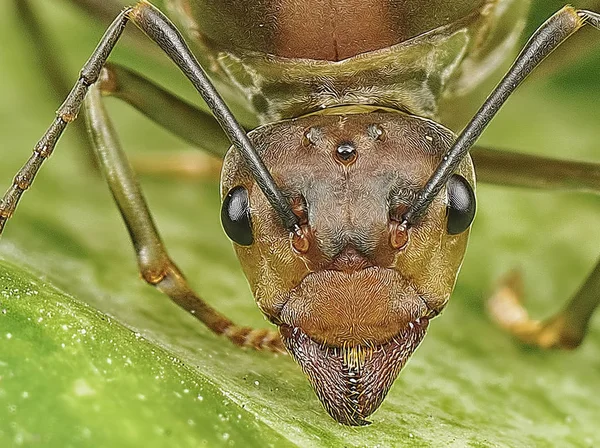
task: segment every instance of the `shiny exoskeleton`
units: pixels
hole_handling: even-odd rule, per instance
[[[457,137],[452,131],[475,111],[457,104],[463,98],[503,68],[524,26],[528,1],[520,0],[254,0],[168,0],[167,7],[186,38],[162,12],[144,0],[122,11],[109,27],[50,126],[0,202],[0,233],[61,135],[84,104],[97,158],[129,231],[143,278],[216,332],[241,345],[274,350],[286,348],[307,375],[324,407],[339,423],[362,426],[379,406],[403,366],[422,340],[430,321],[448,304],[466,248],[470,227],[475,215],[475,174],[468,151],[517,85],[555,48],[586,23],[600,29],[600,14],[564,7],[539,28],[496,88]],[[133,22],[175,62],[206,101],[215,118],[204,117],[207,131],[219,125],[233,144],[224,159],[221,184],[223,228],[232,241],[260,310],[279,328],[279,333],[237,326],[198,297],[165,250],[140,189],[103,108],[101,93],[116,94],[169,128],[162,104],[175,105],[190,128],[201,113],[171,98],[148,81],[105,63],[128,22]],[[532,322],[508,290],[496,297],[495,318],[523,339],[544,346],[574,347],[581,341],[589,317],[600,301],[600,270],[598,266],[564,311],[546,323]],[[510,185],[529,185],[542,180],[551,185],[584,185],[598,168],[536,159],[548,173],[517,167],[502,172]],[[247,134],[223,101],[213,82],[227,99],[255,117],[257,128]],[[490,165],[508,166],[513,157],[492,153]],[[136,91],[153,97],[154,104],[138,101]],[[176,131],[190,136],[182,125]]]
[[[505,64],[524,27],[529,4],[528,0],[460,0],[456,1],[348,0],[257,0],[253,1],[169,0],[169,8],[191,40],[191,44],[206,69],[213,73],[222,93],[249,109],[261,124],[300,116],[306,113],[343,104],[365,104],[385,106],[456,125],[454,103],[457,97],[465,95]],[[472,110],[459,113],[468,118]]]

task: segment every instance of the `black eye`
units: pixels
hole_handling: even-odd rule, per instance
[[[223,201],[221,211],[221,219],[224,230],[230,239],[240,245],[247,246],[251,245],[253,241],[252,229],[248,193],[245,187],[238,186],[231,189],[227,194]]]
[[[454,174],[449,180],[447,184],[447,230],[449,234],[455,235],[464,232],[471,224],[475,216],[476,202],[474,192],[467,180],[460,175]]]

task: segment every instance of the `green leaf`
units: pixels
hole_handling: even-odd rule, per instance
[[[245,446],[282,446],[284,439],[241,405],[231,400],[226,392],[164,350],[145,341],[139,333],[133,333],[103,314],[57,290],[15,267],[4,264],[0,266],[1,340],[0,371],[1,383],[0,396],[4,405],[1,409],[0,443],[4,446],[19,445],[64,446],[68,443],[83,446],[91,443],[96,446],[164,446],[168,443],[178,446],[211,446],[241,443]]]
[[[516,266],[524,271],[529,310],[542,318],[559,310],[584,279],[598,256],[600,200],[594,196],[504,189],[482,185],[478,188],[478,212],[468,253],[452,302],[442,316],[431,324],[429,333],[368,428],[347,428],[336,423],[324,412],[298,367],[287,357],[241,350],[214,335],[140,279],[127,234],[105,184],[86,167],[75,134],[67,133],[8,225],[0,245],[0,446],[166,446],[230,445],[241,446],[598,446],[600,439],[596,428],[600,409],[596,394],[600,388],[600,322],[594,318],[584,346],[573,352],[546,352],[523,347],[489,322],[484,310],[485,300],[499,277]],[[142,178],[142,185],[171,255],[206,301],[241,324],[268,326],[255,305],[229,243],[219,226],[218,182]],[[598,160],[598,78],[600,54],[595,55],[546,80],[533,76],[507,105],[484,136],[485,144],[565,158]],[[6,187],[49,122],[57,105],[34,58],[32,44],[24,37],[11,2],[0,3],[0,137],[0,182]],[[38,8],[73,80],[103,30],[72,7],[56,8],[52,2],[41,2]],[[120,103],[108,101],[125,148],[134,155],[187,148],[184,143],[168,135]],[[114,58],[143,71],[178,92],[196,98],[182,76],[165,63],[145,64],[131,47],[122,46]],[[588,41],[600,46],[600,35]]]

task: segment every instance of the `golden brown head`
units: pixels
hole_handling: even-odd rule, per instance
[[[224,227],[235,243],[235,248],[259,307],[270,321],[278,325],[285,345],[307,375],[327,411],[341,423],[356,425],[368,423],[365,418],[377,409],[402,367],[424,337],[430,319],[442,310],[450,297],[463,257],[474,212],[474,174],[470,159],[465,160],[457,173],[431,205],[420,223],[408,229],[401,225],[403,214],[436,167],[454,139],[451,132],[432,121],[397,112],[372,112],[340,115],[313,115],[260,127],[251,133],[251,138],[277,184],[288,198],[300,220],[301,232],[292,235],[286,230],[250,174],[236,150],[230,150],[225,159],[222,177]]]

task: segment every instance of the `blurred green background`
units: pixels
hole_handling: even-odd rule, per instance
[[[467,256],[452,301],[398,380],[369,427],[356,429],[340,426],[325,414],[298,367],[287,357],[239,350],[212,334],[139,279],[127,234],[105,184],[85,166],[76,134],[68,131],[10,222],[0,244],[0,446],[220,446],[599,446],[600,436],[596,428],[600,417],[600,320],[596,315],[584,345],[576,352],[545,352],[524,347],[490,324],[483,305],[499,276],[516,267],[524,272],[528,307],[535,316],[547,316],[558,310],[586,276],[598,256],[600,203],[597,196],[526,191],[479,185],[478,212]],[[600,33],[586,32],[569,43],[524,84],[486,131],[481,143],[507,149],[580,160],[599,160],[599,115]],[[199,293],[218,309],[241,323],[267,327],[253,300],[228,241],[220,228],[218,182],[143,178],[142,185],[168,249]],[[52,118],[58,102],[46,83],[12,1],[0,2],[0,188],[3,192]],[[63,0],[38,0],[34,9],[72,81],[105,28]],[[107,101],[127,152],[141,154],[189,147],[115,100]],[[117,48],[113,59],[145,73],[153,79],[197,103],[196,95],[178,72],[161,56],[149,64],[137,56],[137,45],[130,40]],[[529,32],[563,4],[553,0],[535,2]]]

